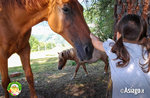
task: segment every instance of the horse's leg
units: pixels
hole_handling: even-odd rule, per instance
[[[82,64],[82,66],[86,74],[85,76],[89,75],[88,74],[85,64],[86,63]]]
[[[7,62],[8,64],[7,60],[8,62],[7,57],[5,57],[3,53],[0,51],[0,70],[2,82],[2,86],[4,89],[5,94],[5,98],[9,98],[9,93],[8,95],[7,87],[10,82],[10,79],[8,73],[8,66]]]
[[[30,47],[29,42],[28,44],[25,48],[18,52],[19,57],[20,56],[23,67],[27,81],[29,86],[31,97],[32,98],[37,98],[34,86],[34,82],[33,75],[30,64]]]
[[[78,70],[80,66],[79,62],[78,64],[77,62],[77,66],[74,74],[71,79],[74,79],[76,77]]]
[[[104,73],[105,75],[108,71],[109,63],[108,64],[108,59],[106,58],[101,59],[104,61],[105,65],[104,69]]]

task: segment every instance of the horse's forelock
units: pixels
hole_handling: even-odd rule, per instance
[[[74,56],[75,50],[76,49],[72,48],[70,49],[69,50],[69,54],[72,56]]]
[[[63,58],[62,57],[62,53],[61,51],[58,55],[59,59]]]

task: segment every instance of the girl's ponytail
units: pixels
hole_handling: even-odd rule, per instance
[[[143,47],[144,48],[145,47],[147,51],[148,55],[148,60],[146,64],[140,64],[143,66],[141,67],[144,73],[145,72],[146,73],[150,71],[150,38],[146,38],[144,37],[140,42],[140,43]],[[145,67],[148,63],[148,70],[147,68],[146,70],[147,67]],[[144,54],[143,53],[143,55],[144,55]]]
[[[111,51],[117,55],[117,58],[115,59],[119,59],[122,61],[117,62],[117,67],[124,67],[128,65],[130,58],[129,54],[124,45],[123,44],[123,40],[121,36],[113,46]]]

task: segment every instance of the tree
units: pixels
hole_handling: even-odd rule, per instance
[[[143,18],[147,21],[148,25],[148,32],[150,35],[150,0],[116,0],[115,6],[114,8],[115,24],[116,26],[116,24],[124,14],[137,14],[143,17],[145,17]],[[114,39],[116,39],[116,33],[115,31]]]
[[[114,14],[113,16],[114,10],[114,0],[93,0],[93,1],[90,6],[86,9],[84,13],[85,17],[86,20],[88,24],[92,24],[92,26],[90,28],[91,32],[98,36],[102,41],[103,41],[108,38],[112,38],[113,36],[113,32],[114,18]]]
[[[50,43],[50,42],[46,44],[47,49],[51,49],[55,47],[56,47],[55,43]]]
[[[38,39],[37,39],[33,36],[31,36],[29,41],[30,45],[32,51],[38,51],[38,47],[39,43]]]
[[[93,23],[96,25],[93,27],[91,27],[91,31],[96,33],[100,38],[100,39],[104,40],[108,38],[112,38],[112,37],[114,33],[114,41],[116,38],[116,33],[115,28],[116,24],[120,19],[123,15],[128,14],[137,14],[143,17],[147,21],[148,25],[148,34],[150,34],[150,0],[92,0],[93,1],[93,2],[89,8],[85,11],[85,17],[88,23]],[[85,3],[87,0],[84,0]],[[90,2],[91,0],[89,0]]]

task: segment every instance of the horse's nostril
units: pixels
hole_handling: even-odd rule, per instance
[[[84,50],[86,54],[89,54],[90,52],[90,47],[89,46],[85,46]]]
[[[84,49],[84,51],[86,55],[85,61],[86,60],[88,60],[92,58],[93,48],[94,47],[90,44],[86,44],[83,49]]]
[[[88,60],[92,58],[93,48],[94,50],[92,43],[88,42],[90,43],[85,43],[79,44],[81,43],[75,43],[76,53],[77,51],[77,56],[79,57],[80,61]]]

